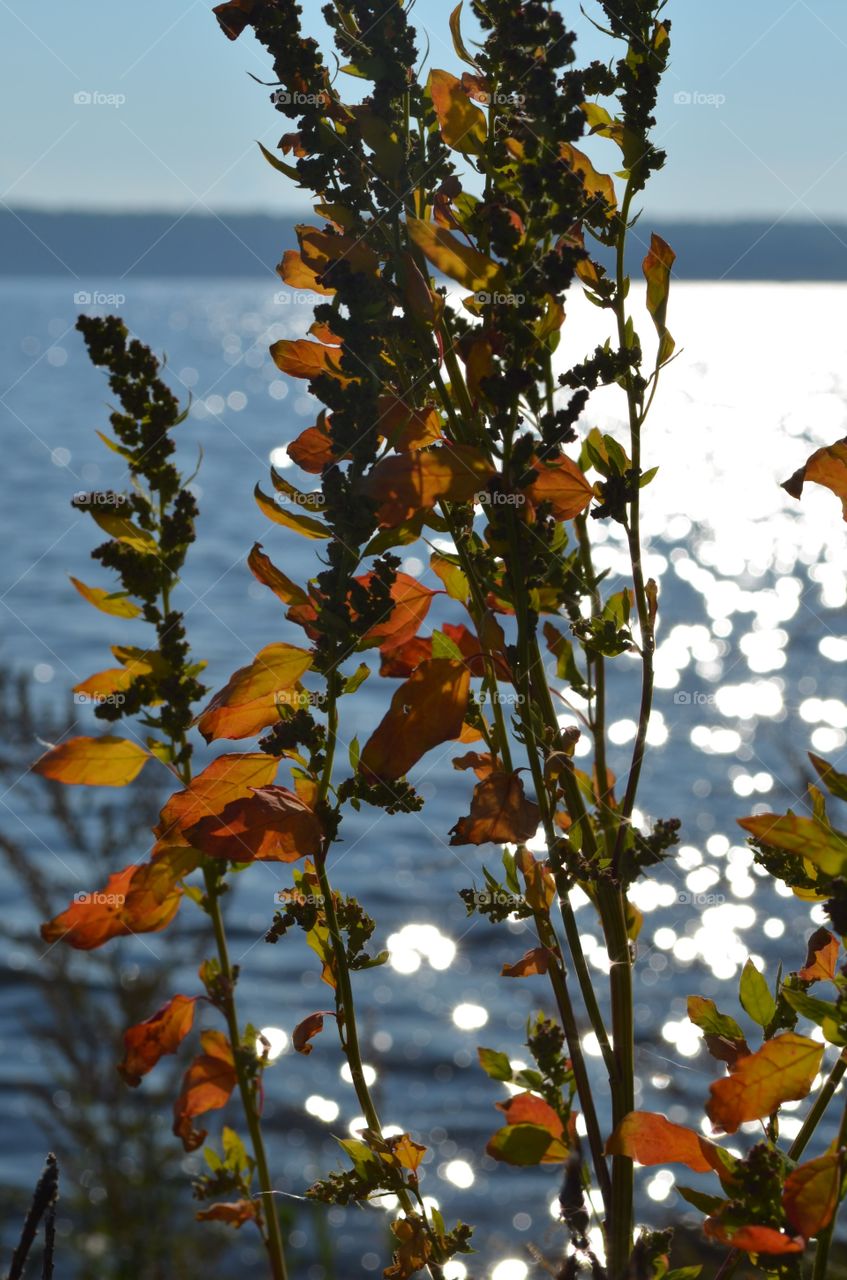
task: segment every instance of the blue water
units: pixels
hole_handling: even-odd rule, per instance
[[[845,747],[844,533],[835,499],[819,493],[798,506],[777,487],[817,442],[845,434],[843,286],[688,285],[674,291],[675,330],[686,348],[660,391],[649,450],[663,468],[646,498],[651,571],[662,583],[662,621],[654,753],[645,772],[641,810],[650,818],[680,816],[685,824],[679,856],[654,871],[637,899],[645,914],[637,990],[640,1105],[698,1124],[708,1082],[719,1074],[685,1023],[685,996],[698,990],[736,1013],[737,974],[750,953],[774,976],[778,958],[797,968],[811,912],[754,874],[734,820],[754,807],[783,809],[802,795],[810,745],[837,763]],[[527,1240],[555,1255],[562,1238],[548,1208],[556,1193],[556,1170],[517,1173],[483,1156],[503,1092],[476,1067],[476,1045],[489,1045],[526,1059],[522,1033],[530,1009],[551,1007],[543,979],[507,983],[496,975],[532,944],[520,923],[497,928],[467,916],[457,890],[480,882],[483,861],[497,870],[498,851],[448,847],[446,833],[470,798],[467,777],[425,758],[415,775],[428,802],[421,816],[389,817],[372,810],[347,818],[333,873],[337,888],[357,895],[378,921],[378,945],[408,925],[431,924],[457,948],[444,969],[395,940],[395,963],[356,978],[367,1061],[374,1066],[382,1121],[410,1130],[432,1149],[423,1186],[446,1214],[479,1224],[474,1275],[503,1258],[526,1259]],[[181,600],[194,652],[208,661],[207,684],[214,689],[271,640],[302,638],[284,620],[282,606],[250,575],[245,559],[254,540],[296,581],[316,572],[315,547],[264,520],[251,499],[254,484],[266,480],[269,456],[315,419],[316,404],[300,384],[279,375],[266,354],[269,340],[304,332],[309,309],[253,280],[246,282],[97,282],[102,293],[126,294],[118,308],[136,333],[166,354],[172,386],[195,403],[179,433],[181,461],[191,471],[202,448],[199,537],[185,572]],[[69,507],[74,491],[122,486],[120,467],[94,433],[106,427],[108,390],[74,330],[74,289],[62,280],[1,283],[0,409],[7,446],[0,598],[5,610],[0,665],[30,677],[37,702],[64,706],[71,684],[111,664],[107,643],[141,642],[144,627],[97,614],[78,597],[67,575],[102,586],[103,572],[88,557],[98,539],[92,523]],[[308,1059],[286,1051],[266,1079],[271,1160],[280,1189],[293,1196],[338,1161],[332,1134],[346,1136],[358,1109],[330,1026]],[[308,950],[293,936],[270,948],[261,940],[287,869],[261,864],[241,878],[228,908],[243,1018],[288,1032],[306,1014],[329,1003]],[[39,1050],[20,1029],[19,954],[0,990],[0,1036],[5,1107],[17,1141],[0,1152],[0,1182],[31,1183],[41,1162],[42,1140],[27,1121],[25,1085],[46,1074]],[[15,787],[3,799],[0,824],[60,881],[67,875],[54,828]],[[331,1212],[336,1247],[352,1271],[373,1272],[388,1218],[374,1210]],[[613,771],[625,770],[635,711],[635,663],[624,657],[613,681]],[[644,1175],[643,1217],[678,1221],[689,1213],[667,1176]],[[346,738],[366,735],[386,705],[387,685],[373,678],[351,703]],[[577,357],[595,346],[599,317],[574,303],[564,347]],[[600,991],[605,983],[597,928],[583,905],[578,915]],[[621,406],[606,392],[592,403],[586,424],[615,429]],[[603,525],[598,556],[614,576],[623,571],[620,545]],[[459,1005],[475,1006],[486,1025],[466,1030],[452,1015]],[[174,990],[196,991],[196,977],[188,970],[174,974]],[[168,933],[144,939],[156,955],[168,954]],[[83,733],[94,724],[86,708],[73,707]],[[2,871],[4,898],[14,904],[14,885]],[[86,869],[73,860],[71,871],[87,889]],[[115,861],[116,870],[144,852],[134,849]],[[608,1102],[598,1082],[602,1121]]]

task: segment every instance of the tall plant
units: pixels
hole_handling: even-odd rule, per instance
[[[670,1233],[634,1229],[634,1165],[680,1161],[699,1173],[715,1170],[725,1194],[683,1193],[707,1213],[706,1232],[732,1249],[721,1275],[747,1250],[771,1273],[797,1273],[809,1238],[818,1237],[819,1276],[843,1179],[841,1145],[819,1161],[796,1164],[839,1081],[829,1077],[789,1153],[777,1148],[779,1106],[810,1093],[824,1046],[795,1032],[796,1017],[819,1012],[825,1036],[841,1035],[837,1001],[823,1014],[806,987],[836,977],[837,937],[814,935],[804,967],[771,990],[752,964],[744,969],[740,1003],[765,1036],[753,1052],[739,1023],[696,996],[689,1012],[730,1074],[713,1084],[707,1114],[726,1133],[761,1118],[765,1140],[741,1158],[692,1130],[635,1110],[633,968],[640,918],[629,892],[675,845],[679,822],[667,817],[642,830],[635,817],[651,712],[658,589],[645,575],[640,520],[642,493],[654,473],[641,441],[662,370],[674,354],[666,317],[674,252],[655,234],[643,263],[646,319],[656,331],[644,354],[627,269],[627,247],[642,190],[665,156],[651,142],[655,101],[671,40],[657,0],[601,0],[603,29],[617,51],[612,62],[577,66],[573,34],[550,4],[471,0],[482,42],[465,41],[459,5],[449,23],[462,77],[433,68],[422,82],[408,8],[383,0],[339,2],[324,11],[345,73],[366,92],[348,104],[293,0],[231,0],[214,11],[230,40],[250,28],[274,61],[274,107],[293,124],[268,162],[314,196],[317,224],[304,225],[277,268],[285,284],[318,295],[309,336],[274,343],[271,356],[283,373],[304,379],[324,406],[315,423],[288,445],[289,458],[320,486],[306,493],[273,471],[273,496],[257,488],[257,503],[271,521],[319,545],[321,570],[298,585],[255,545],[248,564],[304,633],[304,645],[272,644],[232,677],[195,720],[207,743],[261,737],[258,751],[222,754],[192,779],[188,730],[199,689],[170,600],[190,531],[190,509],[169,464],[150,466],[177,417],[144,353],[115,321],[84,323],[94,359],[108,365],[127,412],[113,419],[120,449],[148,490],[105,512],[88,504],[112,539],[99,557],[121,573],[125,595],[98,594],[93,603],[142,610],[158,642],[97,679],[127,691],[126,711],[145,709],[152,740],[83,739],[54,748],[37,767],[65,781],[127,783],[152,753],[176,772],[184,787],[164,805],[152,861],[112,877],[121,905],[78,904],[46,927],[46,936],[92,946],[117,933],[165,926],[186,893],[210,914],[218,957],[200,969],[209,1000],[223,1013],[227,1033],[206,1032],[177,1103],[175,1128],[189,1148],[200,1143],[191,1118],[241,1092],[253,1156],[228,1132],[204,1188],[237,1193],[206,1216],[260,1223],[275,1278],[286,1273],[260,1124],[261,1051],[238,1020],[220,905],[226,870],[260,860],[300,863],[268,938],[303,929],[335,1003],[293,1029],[294,1049],[309,1054],[328,1016],[334,1020],[366,1126],[342,1144],[350,1165],[311,1186],[310,1198],[335,1203],[397,1197],[391,1278],[456,1275],[454,1255],[470,1250],[471,1228],[447,1223],[421,1194],[422,1147],[409,1133],[386,1137],[362,1062],[355,998],[360,973],[385,961],[368,949],[376,926],[361,905],[332,888],[334,846],[350,808],[415,813],[424,803],[407,776],[427,752],[455,742],[454,766],[476,778],[449,838],[453,846],[501,846],[503,870],[484,869],[485,891],[465,890],[465,905],[496,923],[515,915],[535,929],[535,946],[503,971],[505,979],[546,976],[557,1016],[532,1018],[526,1037],[534,1065],[516,1070],[498,1049],[480,1048],[482,1070],[513,1088],[488,1154],[514,1165],[562,1164],[561,1214],[570,1239],[559,1276],[689,1278],[700,1268],[669,1271]],[[641,671],[636,737],[621,780],[608,771],[608,666],[634,652]],[[778,875],[797,874],[775,850],[799,853],[837,883],[845,856],[816,799],[817,863],[796,836],[795,819],[752,830]],[[568,290],[578,285],[609,320],[609,339],[568,371],[554,368]],[[195,998],[180,996],[129,1035],[125,1075],[136,1079],[187,1033]],[[361,654],[375,649],[394,694],[366,742],[346,744],[345,703],[372,673]],[[609,958],[609,1002],[597,996],[572,908],[577,888],[591,900]],[[630,556],[629,582],[613,591],[593,563],[592,520],[619,524]],[[582,428],[591,392],[606,385],[620,389],[623,438]],[[596,1034],[613,1115],[606,1134],[582,1046],[588,1026]],[[396,548],[427,547],[436,589],[404,572]],[[454,603],[458,620],[421,632],[437,591]],[[593,164],[595,138],[606,146],[620,183]],[[587,737],[592,767],[577,767],[574,747]],[[540,827],[544,854],[529,850]],[[262,1196],[248,1193],[254,1167]]]

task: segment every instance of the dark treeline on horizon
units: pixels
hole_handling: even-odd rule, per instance
[[[121,278],[238,277],[274,276],[273,267],[285,248],[295,246],[294,223],[308,219],[308,213],[262,214],[56,212],[23,208],[0,211],[0,277],[67,277],[98,288],[102,281]],[[629,269],[638,274],[638,257],[654,229],[672,244],[678,255],[673,275],[680,280],[780,281],[847,281],[847,224],[753,220],[700,222],[659,219],[632,233]]]

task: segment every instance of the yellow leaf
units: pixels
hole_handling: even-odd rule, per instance
[[[485,151],[487,132],[485,115],[473,104],[458,78],[446,71],[433,69],[428,76],[427,86],[438,120],[444,142],[451,148],[464,154],[481,155]]]
[[[91,604],[96,608],[110,615],[126,618],[133,618],[138,616],[141,611],[140,606],[134,603],[125,592],[110,592],[102,588],[89,587],[71,575],[70,580],[78,592]]]
[[[293,512],[277,503],[274,499],[266,495],[257,485],[254,491],[255,500],[260,509],[267,518],[310,539],[323,539],[331,537],[331,532],[325,524],[311,517]]]
[[[98,738],[79,736],[52,748],[34,764],[33,771],[47,778],[69,784],[84,785],[123,786],[133,781],[151,756],[146,749],[131,741],[110,736]]]
[[[278,703],[292,701],[292,691],[300,678],[311,665],[313,656],[308,651],[287,644],[277,643],[263,648],[251,664],[236,671],[225,687],[216,694],[195,722],[207,741],[222,737],[237,738],[251,736],[279,718]]]
[[[483,291],[495,292],[506,290],[507,280],[502,267],[471,246],[465,244],[443,227],[417,219],[408,218],[407,223],[410,238],[436,268],[464,287],[474,292]]]

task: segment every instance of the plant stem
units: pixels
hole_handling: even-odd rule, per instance
[[[836,1143],[839,1154],[839,1168],[842,1181],[838,1200],[834,1209],[831,1222],[818,1236],[815,1257],[812,1280],[826,1280],[828,1272],[828,1258],[836,1223],[837,1216],[843,1192],[844,1149],[847,1144],[847,1103],[843,1112]]]
[[[814,1103],[787,1153],[789,1159],[798,1160],[804,1151],[814,1133],[847,1069],[847,1050],[844,1050],[833,1066],[829,1075],[819,1091]]]
[[[267,1228],[263,1235],[274,1280],[287,1280],[287,1269],[281,1228],[274,1200],[274,1190],[267,1159],[255,1092],[247,1075],[241,1053],[241,1036],[234,991],[234,977],[229,957],[227,939],[220,904],[220,876],[217,866],[207,860],[203,867],[206,910],[212,922],[220,973],[225,1015],[242,1105],[250,1137],[263,1204],[263,1218]],[[191,783],[191,770],[184,734],[171,738],[171,750],[185,761],[179,773],[186,788]],[[164,618],[169,614],[171,583],[167,577],[162,586],[162,609]],[[160,504],[160,524],[164,509]]]
[[[208,913],[212,921],[223,988],[226,994],[223,1002],[240,1094],[250,1137],[265,1209],[264,1217],[267,1229],[266,1246],[274,1280],[287,1280],[287,1272],[280,1224],[274,1201],[274,1190],[270,1175],[256,1100],[256,1094],[247,1075],[241,1053],[241,1036],[233,991],[234,983],[220,903],[220,879],[214,868],[207,865],[203,868]]]
[[[351,977],[345,942],[338,922],[334,895],[326,867],[326,858],[330,847],[327,843],[315,861],[327,926],[332,942],[335,965],[337,1018],[340,1040],[349,1067],[356,1096],[369,1129],[379,1136],[382,1131],[382,1125],[366,1080],[359,1039]],[[316,807],[325,802],[331,781],[338,731],[337,691],[335,685],[335,672],[330,677],[327,712],[327,747],[324,766],[319,785]],[[399,1205],[407,1217],[416,1211],[407,1187],[400,1185],[396,1189]],[[443,1280],[443,1273],[439,1261],[430,1260],[427,1268],[433,1280]],[[431,1242],[437,1247],[438,1241],[427,1218],[423,1215]]]

